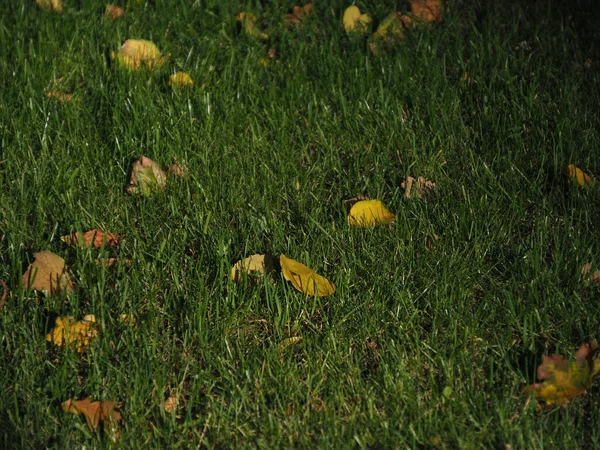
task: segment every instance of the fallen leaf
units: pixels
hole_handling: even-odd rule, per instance
[[[106,267],[108,268],[116,266],[119,263],[130,266],[133,262],[131,259],[108,258],[107,258],[99,258],[95,260],[98,267]]]
[[[105,233],[97,229],[93,229],[86,232],[77,232],[70,235],[62,236],[60,239],[67,244],[82,247],[92,247],[99,248],[103,245],[115,247],[120,244],[121,240],[117,235],[110,233]]]
[[[46,94],[47,98],[52,98],[57,100],[62,103],[64,103],[69,102],[73,100],[73,94],[70,94],[55,90],[54,90],[46,92]]]
[[[140,159],[133,163],[131,177],[129,186],[126,187],[126,192],[130,194],[140,194],[144,196],[149,196],[156,191],[165,190],[167,176],[165,172],[161,169],[159,165],[149,158],[142,156]]]
[[[27,289],[32,289],[46,292],[50,295],[60,294],[62,292],[71,292],[75,289],[73,283],[68,273],[64,259],[49,251],[42,251],[33,254],[35,261],[29,265],[22,277],[22,285]]]
[[[7,297],[8,292],[6,283],[2,280],[0,280],[0,285],[2,285],[3,290],[3,294],[1,298],[0,299],[0,311],[2,310],[5,304]]]
[[[172,411],[176,410],[178,405],[178,401],[176,397],[172,396],[171,395],[164,403],[164,408],[167,413],[171,413]]]
[[[121,8],[115,5],[110,4],[106,6],[105,13],[108,19],[114,21],[121,17],[125,15],[125,11]]]
[[[568,404],[573,397],[584,394],[593,384],[593,379],[600,371],[600,360],[594,360],[593,356],[597,348],[595,344],[587,343],[579,348],[575,355],[575,361],[567,361],[565,357],[561,355],[544,356],[542,364],[537,368],[537,377],[544,382],[531,384],[525,391],[533,392],[537,400],[544,401],[547,406]]]
[[[381,22],[373,36],[374,40],[382,39],[397,38],[401,39],[405,37],[405,32],[412,22],[412,18],[399,12],[392,12]]]
[[[411,7],[411,13],[414,18],[423,23],[429,23],[441,20],[443,12],[443,0],[409,0]]]
[[[170,76],[168,85],[174,88],[180,89],[184,89],[193,87],[193,81],[191,77],[188,73],[184,72],[176,72]]]
[[[157,46],[150,41],[145,40],[127,39],[116,54],[112,51],[112,58],[117,60],[119,64],[130,70],[138,70],[144,68],[152,69],[161,67],[165,63],[165,58],[160,57],[161,53]]]
[[[311,296],[317,293],[321,296],[328,296],[335,292],[335,285],[325,278],[319,275],[314,271],[303,264],[299,262],[289,258],[282,254],[280,257],[280,265],[285,279],[291,282],[294,287],[299,291]]]
[[[348,217],[348,223],[353,226],[366,227],[373,226],[382,223],[388,224],[394,222],[396,216],[387,210],[380,200],[364,200],[355,203],[350,210]]]
[[[308,3],[302,7],[300,6],[294,6],[292,12],[284,16],[284,21],[288,23],[295,24],[299,24],[306,16],[310,14],[313,6],[312,3]]]
[[[173,157],[173,162],[174,163],[169,166],[168,171],[169,173],[181,178],[185,177],[188,171],[188,167],[187,166],[182,164],[177,157]]]
[[[121,415],[117,409],[117,404],[114,400],[96,401],[92,401],[90,397],[80,400],[68,400],[62,403],[62,410],[76,415],[83,414],[90,430],[94,432],[97,431],[101,422],[105,423],[105,431],[107,431],[106,426],[114,427],[118,427],[118,423],[121,419]]]
[[[300,336],[293,336],[295,337],[291,337],[287,338],[280,342],[279,346],[278,344],[278,349],[281,353],[282,352],[287,348],[292,345],[297,343],[298,342],[302,339]]]
[[[353,5],[347,8],[344,13],[343,18],[343,24],[345,29],[347,33],[358,32],[364,34],[368,32],[368,27],[372,20],[370,14],[361,14],[360,9]]]
[[[119,320],[123,325],[128,326],[133,326],[137,323],[134,316],[130,314],[122,314],[119,316]]]
[[[585,188],[592,188],[596,186],[596,181],[589,175],[571,163],[568,167],[568,177],[573,183],[577,183],[580,187]]]
[[[236,15],[236,20],[241,23],[244,30],[247,34],[253,37],[263,40],[268,40],[269,36],[260,30],[256,24],[257,19],[255,15],[251,13],[243,12]]]
[[[401,187],[405,189],[405,197],[410,198],[414,196],[413,187],[415,188],[417,197],[420,198],[424,198],[431,190],[435,188],[435,183],[420,176],[415,180],[413,177],[409,176],[406,181],[401,182]]]
[[[58,346],[62,346],[66,344],[73,347],[79,353],[86,351],[95,337],[97,338],[98,332],[95,326],[96,320],[94,315],[86,315],[80,322],[71,317],[58,317],[55,322],[55,326],[46,337],[46,340]]]
[[[234,281],[239,282],[242,278],[243,273],[259,275],[257,276],[262,277],[267,273],[272,272],[274,265],[274,259],[272,255],[268,254],[255,254],[235,263],[231,270],[230,279]]]
[[[593,283],[596,287],[597,291],[600,292],[600,270],[595,271],[592,273],[590,273],[592,268],[592,263],[588,262],[581,268],[581,273],[586,283]]]
[[[62,13],[63,9],[63,1],[61,0],[36,0],[36,3],[42,8],[48,11],[53,12]]]
[[[371,200],[370,196],[366,194],[358,194],[354,197],[343,201],[345,206],[347,209],[349,211],[353,205],[360,201]]]

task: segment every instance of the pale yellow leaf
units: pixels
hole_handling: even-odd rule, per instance
[[[282,254],[280,257],[280,265],[285,279],[291,282],[294,287],[299,291],[309,295],[315,295],[317,292],[319,296],[328,296],[335,292],[335,285],[331,282],[303,264],[299,262],[289,258]]]
[[[357,6],[352,5],[345,10],[343,17],[343,24],[346,32],[359,32],[364,34],[368,31],[368,27],[372,20],[369,14],[361,14],[360,10]]]

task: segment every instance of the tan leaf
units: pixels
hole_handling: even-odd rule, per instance
[[[167,413],[169,413],[177,409],[178,405],[178,401],[176,397],[172,396],[171,395],[164,403],[164,408]]]
[[[36,0],[36,3],[42,8],[50,12],[54,12],[61,13],[63,12],[63,1],[61,0]]]
[[[71,292],[75,289],[73,283],[67,271],[65,261],[57,255],[49,251],[43,251],[33,254],[35,261],[29,265],[22,277],[22,285],[27,289],[32,289],[46,292],[50,295],[59,294],[63,292]]]
[[[149,196],[156,191],[165,190],[167,176],[165,172],[161,169],[159,165],[149,158],[142,156],[140,159],[133,163],[131,175],[130,184],[126,189],[126,192],[130,194],[140,194],[144,196]]]
[[[6,283],[2,280],[0,280],[0,285],[2,286],[3,290],[3,294],[1,298],[0,299],[0,311],[2,311],[6,301],[8,292]]]
[[[188,171],[188,167],[180,162],[178,158],[174,156],[173,160],[173,164],[169,165],[168,171],[169,173],[181,178],[185,177]]]
[[[93,229],[83,233],[77,232],[70,235],[62,236],[60,239],[67,244],[82,247],[92,247],[99,248],[103,245],[115,247],[120,244],[121,240],[117,235],[110,233],[105,233],[97,229]]]
[[[273,270],[274,264],[274,259],[272,255],[268,254],[255,254],[235,263],[231,270],[230,279],[234,281],[239,282],[242,278],[242,273],[255,274],[261,277]]]
[[[191,77],[188,73],[184,72],[177,72],[171,75],[170,75],[168,84],[174,88],[180,89],[184,89],[193,87],[193,81]]]
[[[68,400],[62,403],[62,410],[76,415],[83,414],[90,430],[94,432],[98,430],[101,421],[110,426],[118,426],[118,423],[121,419],[121,415],[117,409],[117,403],[111,400],[101,401],[92,401],[90,397],[80,400]]]
[[[404,38],[405,32],[411,24],[413,19],[409,16],[404,15],[399,12],[392,12],[380,23],[376,31],[373,35],[373,39],[377,40],[380,39],[390,40],[390,38],[397,38],[401,39]]]
[[[115,5],[110,4],[106,6],[105,14],[107,18],[113,21],[114,21],[121,17],[125,15],[125,11],[121,8]]]
[[[60,91],[54,90],[46,92],[46,94],[47,98],[52,98],[57,100],[62,103],[64,103],[69,102],[73,100],[73,94],[65,93]]]
[[[91,343],[97,336],[98,332],[95,326],[96,320],[94,315],[86,315],[80,322],[71,317],[58,317],[55,322],[55,326],[46,337],[46,340],[58,346],[65,344],[71,346],[79,353],[86,351],[89,347]]]
[[[411,13],[414,18],[424,23],[429,23],[441,20],[443,12],[443,0],[409,0],[411,7]]]
[[[292,12],[284,16],[284,21],[293,24],[298,24],[311,12],[313,7],[312,3],[308,3],[302,7],[300,6],[294,6]]]
[[[530,385],[525,391],[533,392],[538,400],[544,401],[547,406],[568,404],[572,398],[584,394],[593,384],[593,379],[600,371],[600,360],[594,360],[593,356],[597,345],[590,343],[586,343],[579,348],[575,355],[574,361],[567,361],[565,357],[561,355],[544,356],[542,364],[537,368],[537,377],[543,382]]]
[[[124,67],[131,70],[139,70],[143,68],[152,69],[161,67],[165,63],[165,58],[160,57],[161,53],[157,46],[151,41],[132,39],[128,39],[123,44],[117,53],[113,52],[111,57]]]
[[[311,296],[317,293],[320,296],[328,296],[335,292],[335,285],[325,278],[319,275],[314,271],[303,264],[299,262],[289,258],[282,254],[280,257],[280,265],[285,279],[291,282],[294,287],[299,291]]]
[[[395,221],[395,215],[388,211],[380,200],[366,200],[364,201],[359,201],[351,207],[348,217],[348,223],[353,226],[366,227],[373,226],[381,223],[386,224],[391,223]]]
[[[413,187],[416,191],[417,198],[424,198],[429,192],[435,188],[435,183],[420,176],[415,180],[413,177],[409,176],[406,181],[401,182],[401,187],[405,189],[405,195],[408,199],[414,196]]]
[[[368,27],[372,20],[370,14],[361,14],[360,10],[357,6],[352,5],[345,10],[343,17],[343,24],[345,29],[347,33],[358,32],[364,34],[368,32]]]

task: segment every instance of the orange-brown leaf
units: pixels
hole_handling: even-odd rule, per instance
[[[108,19],[114,21],[121,17],[125,15],[125,11],[121,8],[115,5],[110,4],[106,6],[105,15],[106,15]]]
[[[6,283],[2,280],[0,280],[0,285],[2,285],[3,290],[3,294],[1,298],[0,299],[0,311],[2,310],[5,304],[7,297],[8,292]]]
[[[155,191],[164,190],[166,186],[167,175],[160,167],[159,165],[149,158],[145,156],[143,156],[133,163],[130,182],[125,191],[130,194],[140,194],[145,196],[149,196]]]
[[[117,235],[110,233],[105,233],[97,229],[93,229],[86,232],[77,232],[70,235],[62,236],[61,240],[68,244],[83,247],[93,247],[98,248],[102,247],[103,243],[107,246],[115,247],[120,244],[121,240]]]
[[[441,20],[443,12],[443,0],[409,0],[412,16],[424,23],[429,23]]]
[[[121,415],[117,409],[117,403],[111,400],[101,401],[92,401],[90,397],[88,397],[82,400],[68,400],[62,403],[62,408],[65,412],[69,412],[76,415],[83,414],[86,420],[87,424],[91,431],[95,431],[99,428],[100,422],[108,423],[111,425],[116,425],[121,419]]]
[[[292,24],[296,24],[300,23],[302,19],[309,15],[312,9],[312,3],[308,3],[302,7],[300,6],[294,6],[292,12],[284,16],[285,21]]]

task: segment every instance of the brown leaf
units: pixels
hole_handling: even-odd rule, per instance
[[[111,400],[101,401],[92,401],[90,397],[88,397],[82,400],[68,400],[62,403],[62,408],[65,412],[69,412],[76,415],[83,414],[86,420],[87,424],[91,431],[95,432],[99,427],[101,421],[111,426],[117,426],[117,424],[121,419],[121,415],[117,409],[117,403]]]
[[[350,199],[344,200],[343,202],[348,211],[351,209],[354,204],[360,201],[371,200],[371,197],[367,194],[357,194],[356,196]]]
[[[401,187],[405,189],[405,195],[408,199],[414,196],[413,189],[414,187],[416,190],[416,194],[418,198],[424,198],[431,190],[435,188],[435,183],[420,176],[415,180],[413,177],[409,176],[406,180],[401,183]]]
[[[185,177],[188,171],[188,169],[187,165],[183,165],[176,156],[173,158],[173,162],[174,163],[169,166],[168,171],[169,173],[181,178]]]
[[[292,12],[284,16],[284,21],[292,24],[296,24],[300,23],[302,19],[309,15],[312,9],[312,3],[307,3],[304,7],[298,6],[294,6]]]
[[[103,243],[107,246],[115,247],[120,244],[121,240],[117,235],[110,233],[105,233],[97,229],[93,229],[83,233],[77,232],[70,235],[63,236],[59,239],[68,244],[83,247],[93,247],[98,248],[102,247]]]
[[[50,296],[64,292],[71,292],[75,289],[73,283],[67,271],[65,261],[57,255],[49,251],[42,251],[34,254],[35,261],[29,265],[22,277],[22,285],[27,289],[31,289],[48,292]]]
[[[55,90],[50,91],[46,92],[46,96],[49,98],[53,98],[57,100],[62,103],[64,103],[69,102],[73,100],[73,94],[70,94]]]
[[[8,292],[6,283],[2,280],[0,280],[0,284],[2,285],[3,290],[3,294],[1,298],[0,299],[0,311],[2,310],[5,304],[7,297]]]
[[[125,265],[130,265],[134,262],[130,259],[106,258],[99,258],[95,260],[98,267],[105,267],[109,268],[115,266],[120,262],[124,264]]]
[[[177,409],[178,403],[177,397],[171,396],[164,402],[164,408],[167,413],[169,413]]]
[[[106,15],[108,19],[114,21],[121,17],[125,15],[125,11],[121,8],[115,5],[110,4],[106,6],[105,15]]]
[[[443,12],[443,0],[409,0],[411,7],[411,13],[413,17],[422,22],[429,23],[441,20]]]
[[[542,364],[537,368],[537,377],[543,382],[530,385],[525,391],[532,392],[538,400],[544,401],[548,407],[556,404],[563,405],[569,403],[572,398],[584,394],[593,384],[593,379],[600,371],[600,360],[592,360],[597,347],[594,343],[586,343],[577,350],[574,361],[570,362],[562,355],[544,356]]]
[[[142,156],[140,159],[133,163],[130,182],[125,191],[130,194],[140,194],[144,196],[149,196],[155,191],[165,190],[167,176],[165,172],[161,169],[159,165],[149,158]]]

